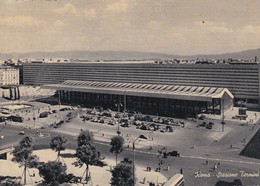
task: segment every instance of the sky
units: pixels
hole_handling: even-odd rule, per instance
[[[183,55],[206,54],[217,54],[240,51],[249,49],[260,48],[260,0],[0,0],[0,53],[48,51],[86,50],[91,51],[101,50],[153,52]]]

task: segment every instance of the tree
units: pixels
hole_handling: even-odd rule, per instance
[[[89,165],[93,165],[97,164],[100,159],[100,153],[97,149],[93,141],[93,135],[87,130],[81,130],[81,132],[78,137],[77,142],[78,140],[78,146],[76,150],[77,163],[76,161],[74,165],[82,167],[85,163],[86,167],[84,174],[85,172],[86,174],[86,179],[85,177],[87,184],[90,179],[91,179],[90,176]]]
[[[20,166],[24,166],[24,167],[22,178],[24,175],[24,184],[26,184],[26,174],[28,170],[26,169],[29,168],[36,167],[38,159],[37,156],[33,155],[32,156],[32,151],[33,143],[32,138],[28,136],[24,136],[26,137],[22,138],[20,142],[19,141],[19,146],[16,147],[13,152],[13,156],[14,156],[12,160],[13,161],[20,164]]]
[[[111,138],[110,146],[111,144],[110,152],[115,154],[116,158],[116,166],[117,164],[117,160],[118,156],[124,149],[123,144],[124,146],[124,138],[121,136],[115,136]]]
[[[66,172],[67,168],[66,165],[62,165],[62,163],[61,162],[53,161],[49,161],[46,163],[44,163],[38,167],[39,173],[41,177],[43,177],[44,180],[46,184],[57,185],[64,183],[65,179],[67,175]]]
[[[110,172],[112,172],[111,183],[112,186],[130,186],[134,184],[134,181],[135,177],[133,175],[133,168],[132,164],[126,163],[120,163]]]
[[[54,152],[58,152],[57,157],[58,162],[60,159],[60,151],[64,151],[66,148],[67,143],[67,139],[65,137],[58,135],[56,136],[55,136],[51,139],[50,144],[51,149],[54,150],[56,151]]]
[[[0,176],[0,185],[3,186],[22,186],[22,185],[19,181],[18,183],[17,177],[7,176]]]

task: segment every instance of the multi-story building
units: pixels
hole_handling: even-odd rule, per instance
[[[0,66],[0,86],[3,85],[19,85],[19,69],[8,66]]]
[[[253,107],[259,107],[260,92],[259,88],[260,70],[260,64],[161,64],[149,63],[145,64],[139,63],[92,63],[88,62],[86,63],[27,63],[23,65],[23,78],[24,84],[39,85],[61,83],[67,80],[96,81],[130,83],[162,84],[184,86],[199,86],[208,87],[227,88],[235,97],[234,102],[242,101],[247,103],[248,106]]]

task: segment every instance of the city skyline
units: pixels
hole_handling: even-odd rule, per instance
[[[58,0],[54,1],[44,0],[27,1],[17,0],[5,0],[0,2],[0,53],[44,51],[57,51],[80,50],[92,51],[101,50],[124,51],[156,52],[169,54],[182,55],[209,54],[218,54],[241,51],[260,47],[260,26],[258,22],[260,1],[216,1],[216,2],[200,0],[196,1],[179,1],[173,0],[169,1],[165,0],[156,1],[118,0],[97,0],[99,1],[83,0],[74,1],[68,0]]]

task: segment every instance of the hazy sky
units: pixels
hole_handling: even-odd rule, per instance
[[[196,54],[223,53],[244,50],[254,48],[260,48],[260,0],[0,0],[0,53],[19,52],[44,51],[77,50],[107,50],[142,51],[157,52],[173,54]]]

